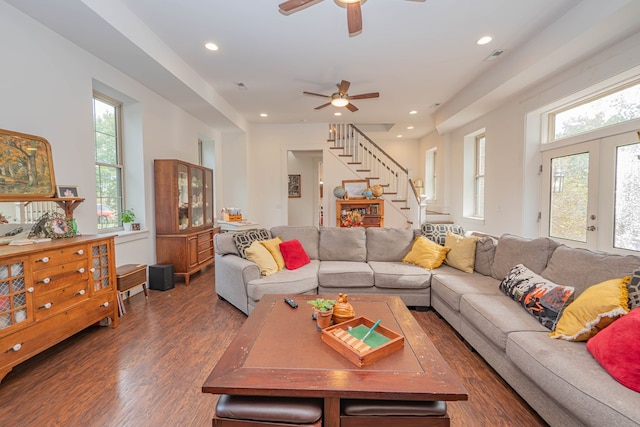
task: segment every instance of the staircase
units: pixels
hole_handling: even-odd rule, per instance
[[[328,141],[331,145],[329,150],[361,178],[369,180],[370,185],[380,184],[384,190],[382,197],[388,202],[387,206],[399,212],[406,220],[407,227],[418,227],[422,219],[423,206],[420,206],[420,198],[408,174],[408,170],[391,157],[353,124],[330,124]]]

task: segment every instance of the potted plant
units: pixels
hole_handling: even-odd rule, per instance
[[[317,299],[307,301],[307,303],[313,306],[315,316],[318,330],[328,327],[330,325],[333,312],[333,308],[336,302],[335,300],[320,298],[315,298]]]
[[[120,220],[121,220],[126,231],[130,231],[132,228],[132,224],[135,220],[136,216],[133,210],[134,209],[124,209],[120,215]]]

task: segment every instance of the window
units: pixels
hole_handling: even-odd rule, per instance
[[[640,82],[636,81],[623,87],[603,93],[549,114],[549,142],[575,135],[580,134],[627,121],[640,118]]]
[[[474,191],[474,202],[473,217],[484,218],[485,173],[485,134],[482,134],[475,137],[475,168]]]
[[[425,181],[424,194],[427,200],[433,201],[437,199],[437,171],[436,167],[437,163],[437,150],[436,148],[426,151],[425,168]]]
[[[123,178],[121,128],[121,103],[104,95],[94,92],[93,103],[94,121],[96,186],[97,208],[97,223],[99,231],[109,231],[123,227],[118,215],[123,209]]]

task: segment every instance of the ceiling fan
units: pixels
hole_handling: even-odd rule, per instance
[[[362,20],[361,5],[365,3],[368,0],[334,0],[339,6],[346,5],[347,10],[348,30],[350,36],[356,36],[362,32]],[[279,5],[280,12],[286,15],[296,12],[323,0],[287,0]],[[424,0],[411,0],[414,1],[426,1]]]
[[[357,107],[351,103],[351,100],[358,99],[362,99],[379,98],[379,92],[374,92],[350,96],[349,96],[347,92],[350,86],[350,82],[342,79],[341,83],[337,84],[338,92],[336,92],[331,95],[326,95],[310,92],[303,92],[303,94],[329,98],[332,100],[315,108],[317,110],[325,107],[331,105],[338,107],[345,107],[353,112],[358,111]]]
[[[347,14],[349,35],[352,36],[359,34],[362,30],[362,23],[361,4],[367,0],[334,0],[339,4],[345,4],[347,9]],[[287,14],[293,13],[306,7],[319,2],[320,0],[287,0],[279,5],[279,9],[282,13]]]

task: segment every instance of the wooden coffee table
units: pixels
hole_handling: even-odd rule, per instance
[[[206,393],[263,396],[312,397],[324,399],[324,426],[336,427],[340,425],[340,399],[434,400],[451,401],[469,399],[464,387],[398,296],[349,296],[349,301],[355,309],[356,315],[381,320],[383,325],[405,337],[404,347],[368,366],[359,368],[321,340],[321,333],[316,330],[315,321],[311,319],[312,308],[306,301],[318,295],[300,295],[292,296],[300,307],[293,309],[283,301],[285,295],[266,295],[256,307],[227,349],[203,385],[202,391]]]

